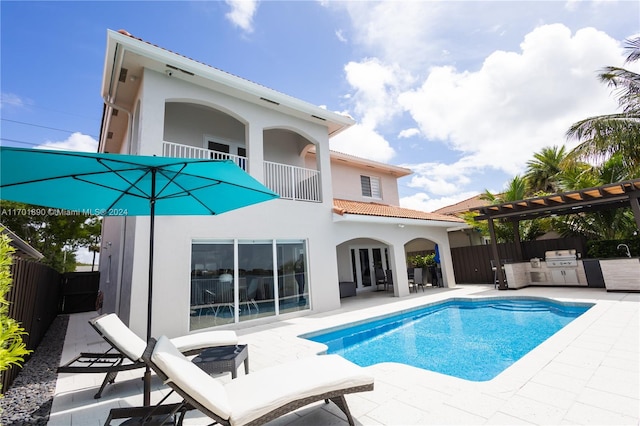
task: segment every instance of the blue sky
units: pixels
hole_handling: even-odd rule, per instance
[[[487,190],[498,191],[543,147],[568,143],[563,136],[570,124],[584,117],[616,111],[615,96],[595,78],[599,70],[608,65],[624,65],[624,39],[640,33],[640,1],[382,1],[378,2],[296,1],[183,1],[40,2],[1,0],[1,144],[27,147],[61,145],[76,149],[90,149],[96,146],[103,103],[100,97],[107,29],[125,29],[136,37],[295,97],[354,117],[358,125],[331,140],[332,149],[412,169],[415,174],[400,181],[401,206],[430,211]]]

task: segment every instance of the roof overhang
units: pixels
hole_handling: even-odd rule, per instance
[[[397,177],[402,177],[410,175],[414,172],[413,171],[403,167],[381,163],[376,161],[366,159],[335,151],[330,151],[331,160],[333,161],[347,163],[351,165],[355,165],[367,169],[381,170]],[[315,153],[315,149],[312,150],[311,153]]]
[[[122,32],[108,30],[107,45],[102,84],[102,97],[107,101],[113,101],[118,93],[119,78],[121,78],[121,70],[126,63],[133,64],[139,69],[149,69],[162,73],[171,73],[172,78],[178,78],[199,86],[220,92],[236,98],[279,111],[285,114],[327,127],[329,136],[337,134],[355,124],[353,118],[333,112],[215,68],[157,46]]]
[[[10,240],[10,245],[14,247],[19,255],[19,257],[25,257],[32,258],[36,260],[41,260],[45,256],[30,245],[16,234],[10,230],[0,223],[0,232],[8,236]]]
[[[479,213],[476,217],[476,221],[492,219],[507,219],[517,221],[551,216],[572,214],[637,206],[640,195],[640,178],[596,187],[533,198],[480,207],[471,208],[470,211],[475,211]],[[634,214],[638,214],[634,207]]]
[[[333,219],[334,223],[341,222],[362,223],[384,225],[391,225],[400,227],[409,226],[428,227],[447,228],[447,231],[461,228],[461,223],[435,220],[415,219],[366,215],[356,214],[351,214],[347,213],[343,214],[333,213]]]

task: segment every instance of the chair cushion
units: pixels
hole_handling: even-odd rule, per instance
[[[321,355],[301,359],[269,368],[253,372],[248,375],[241,376],[224,385],[231,408],[230,424],[235,425],[241,425],[252,421],[290,402],[332,391],[373,384],[374,378],[366,370],[337,355]]]
[[[97,318],[93,320],[93,324],[100,334],[104,336],[108,341],[114,345],[116,349],[133,361],[141,360],[143,354],[146,348],[146,342],[138,336],[128,327],[127,327],[115,313],[111,313]]]
[[[231,411],[224,386],[214,378],[210,376],[184,356],[171,342],[166,336],[161,336],[158,340],[155,346],[150,360],[168,377],[168,380],[174,383],[192,398],[223,419],[228,419],[230,415]]]
[[[93,322],[94,326],[98,331],[102,335],[127,357],[133,361],[141,360],[142,356],[146,347],[145,341],[137,335],[128,327],[123,322],[114,312],[97,318]],[[171,339],[172,343],[182,352],[219,346],[234,345],[238,343],[238,339],[235,331],[226,331],[222,330],[197,333],[178,337]]]
[[[170,339],[173,344],[177,347],[180,352],[188,352],[186,351],[201,349],[220,346],[235,345],[239,342],[236,333],[233,331],[222,331],[213,331],[196,333],[177,337]]]

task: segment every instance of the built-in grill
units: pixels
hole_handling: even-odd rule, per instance
[[[577,268],[578,264],[576,253],[576,249],[569,249],[567,250],[561,250],[549,251],[545,252],[545,260],[547,267],[552,268]]]

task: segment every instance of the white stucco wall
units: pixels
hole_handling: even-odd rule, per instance
[[[153,335],[175,336],[189,333],[191,254],[192,241],[228,239],[253,240],[307,240],[309,284],[313,311],[322,312],[340,307],[335,247],[333,239],[331,171],[326,127],[283,114],[279,112],[218,93],[205,91],[180,80],[146,70],[140,96],[140,145],[137,151],[142,155],[162,155],[162,140],[168,132],[164,130],[165,105],[168,100],[200,104],[226,111],[233,111],[234,117],[246,124],[245,131],[250,166],[249,173],[258,180],[262,179],[262,159],[292,156],[300,162],[301,139],[315,143],[318,154],[317,168],[321,173],[322,203],[300,202],[288,200],[275,200],[212,217],[189,216],[179,217],[157,217],[155,225],[155,252],[153,296]],[[136,249],[132,256],[132,268],[126,279],[131,285],[130,303],[121,304],[120,317],[130,318],[130,328],[143,337],[146,332],[149,229],[149,217],[137,217],[135,230],[127,235]],[[186,129],[174,133],[172,137],[185,138]],[[278,133],[278,129],[297,131],[300,135],[284,132]],[[269,140],[277,135],[288,135],[281,139]],[[203,135],[194,134],[199,142]]]
[[[170,102],[165,105],[164,128],[163,140],[182,144],[205,148],[203,136],[208,135],[217,136],[223,140],[236,142],[241,145],[245,145],[245,127],[243,123],[232,117],[217,110],[199,105]]]

